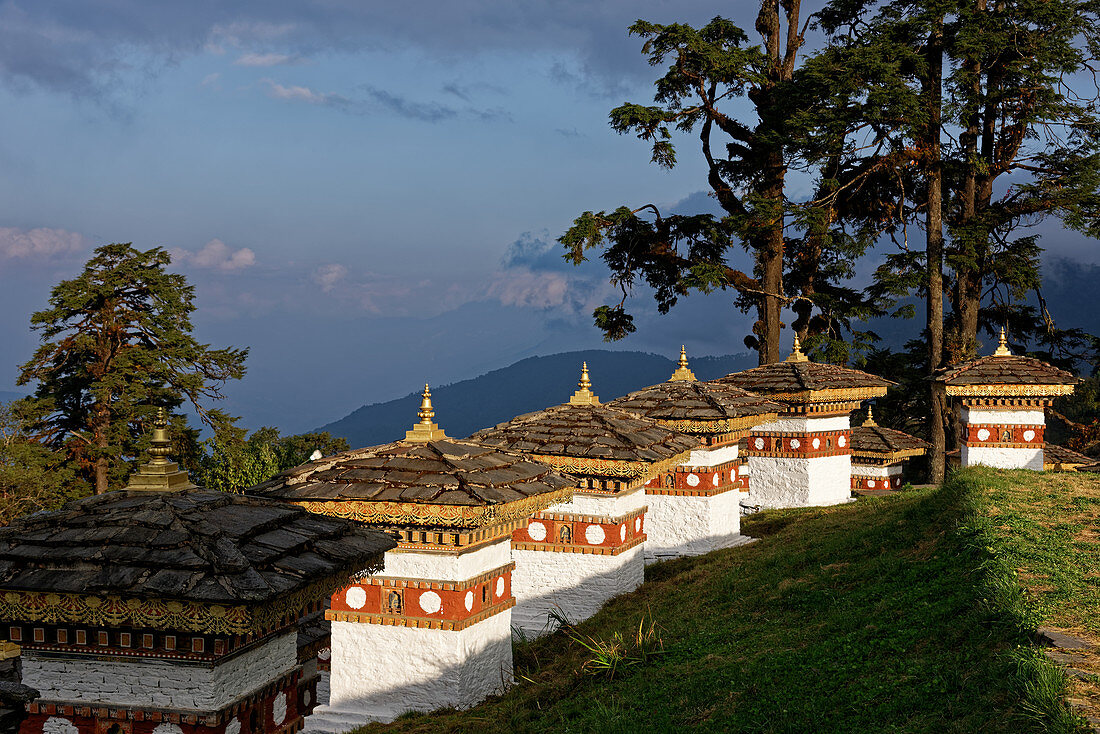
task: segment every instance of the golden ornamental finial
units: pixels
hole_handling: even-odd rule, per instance
[[[669,379],[669,381],[694,381],[698,379],[690,369],[689,370],[685,347],[682,345],[678,364],[677,368]]]
[[[431,401],[431,395],[429,387],[426,382],[422,396],[422,400],[418,415],[422,424],[431,424],[435,414]]]
[[[810,360],[802,353],[800,340],[796,332],[794,336],[793,341],[792,351],[788,358],[784,361],[791,362],[806,362]]]
[[[425,383],[421,404],[418,412],[419,422],[415,424],[412,430],[406,432],[405,442],[425,442],[437,440],[448,439],[444,432],[433,420],[435,415],[429,386]]]
[[[197,488],[190,480],[187,472],[181,470],[178,464],[170,460],[171,452],[171,442],[168,428],[167,411],[162,407],[158,407],[148,451],[151,460],[140,466],[138,471],[131,475],[126,489],[142,491],[176,491]]]
[[[873,416],[872,407],[868,404],[866,416],[862,426],[867,427],[874,427],[878,425],[874,420]]]
[[[998,345],[992,356],[1013,356],[1007,344],[1006,331],[1004,327],[1001,327]]]
[[[586,362],[582,362],[582,369],[581,378],[578,384],[578,389],[570,399],[569,403],[576,405],[599,405],[599,399],[591,390],[591,383]]]

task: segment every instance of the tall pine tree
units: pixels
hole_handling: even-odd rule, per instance
[[[19,384],[36,383],[34,395],[17,403],[17,409],[34,436],[53,449],[65,452],[71,463],[92,483],[97,494],[124,483],[131,461],[142,451],[144,429],[158,406],[172,409],[188,401],[211,426],[224,427],[232,421],[226,414],[205,404],[220,397],[223,382],[243,376],[247,349],[213,349],[192,337],[193,289],[182,275],[165,271],[171,257],[161,247],[142,252],[126,243],[100,246],[77,278],[60,282],[51,292],[48,308],[32,315],[32,328],[40,333],[42,343],[32,358],[20,368]]]

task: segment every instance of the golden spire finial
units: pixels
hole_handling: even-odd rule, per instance
[[[669,379],[669,381],[694,381],[698,379],[690,369],[689,370],[685,347],[682,345],[678,364],[677,368]]]
[[[420,421],[414,425],[413,429],[406,432],[405,442],[425,442],[445,439],[449,439],[433,420],[435,414],[433,408],[429,386],[425,383],[421,404],[418,413]]]
[[[874,420],[873,415],[872,408],[869,404],[867,408],[866,418],[861,426],[868,427],[874,427],[878,425]]]
[[[569,404],[580,405],[599,405],[599,399],[591,390],[591,383],[586,362],[582,362],[582,369],[581,378],[578,384],[578,389],[569,400]]]
[[[151,460],[140,466],[138,471],[131,475],[126,489],[142,491],[175,491],[197,487],[189,479],[187,472],[181,470],[178,465],[170,460],[171,450],[171,442],[168,429],[167,412],[163,407],[158,407],[148,451]]]
[[[810,360],[802,353],[800,340],[796,332],[794,336],[793,341],[792,351],[788,358],[784,361],[791,362],[806,362]]]
[[[1007,344],[1006,331],[1004,327],[1001,327],[998,345],[992,356],[1013,356]]]

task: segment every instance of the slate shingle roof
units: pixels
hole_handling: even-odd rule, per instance
[[[174,492],[113,492],[70,502],[57,511],[23,517],[0,529],[0,589],[167,599],[222,605],[255,604],[277,600],[322,580],[380,566],[384,552],[397,544],[389,536],[345,520],[321,517],[296,507],[255,498],[197,489]]]
[[[311,462],[290,470],[249,490],[250,494],[276,499],[294,501],[350,500],[413,503],[432,505],[486,506],[513,502],[575,486],[574,480],[522,455],[466,441],[444,439],[421,443],[399,442],[345,452]]]
[[[992,355],[983,357],[955,366],[942,369],[937,374],[936,379],[950,386],[1019,384],[1028,385],[1072,385],[1077,383],[1077,378],[1073,374],[1035,358],[1020,356],[1000,356]]]
[[[667,461],[700,446],[699,439],[663,428],[654,421],[637,417],[626,411],[604,405],[563,404],[516,417],[509,421],[474,433],[470,438],[481,443],[514,451],[552,456],[632,462],[642,464],[654,464]]]
[[[875,455],[879,456],[902,455],[919,455],[925,453],[930,447],[928,443],[918,438],[900,431],[876,425],[864,425],[851,428],[851,450],[854,455]]]
[[[1081,466],[1085,466],[1097,463],[1096,459],[1059,445],[1047,443],[1044,447],[1044,464],[1064,464]]]
[[[710,382],[720,385],[730,385],[765,395],[788,396],[807,395],[814,392],[868,390],[878,395],[885,394],[886,389],[896,384],[888,380],[862,371],[834,365],[804,361],[784,361],[770,364],[728,375]]]
[[[664,422],[689,421],[707,423],[718,423],[774,414],[785,409],[782,404],[730,384],[721,384],[690,380],[665,381],[628,394],[609,403],[610,407],[619,408],[643,417]]]

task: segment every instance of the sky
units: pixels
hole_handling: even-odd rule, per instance
[[[562,260],[555,240],[581,212],[652,202],[670,211],[708,210],[702,163],[689,140],[680,165],[668,172],[650,164],[646,143],[611,131],[606,114],[622,101],[650,102],[655,74],[626,30],[635,19],[699,24],[720,13],[751,29],[755,4],[684,1],[426,2],[413,5],[335,0],[321,2],[193,0],[187,3],[140,0],[0,0],[0,345],[0,390],[14,390],[18,368],[38,343],[28,324],[58,280],[75,276],[96,246],[114,241],[165,247],[196,289],[195,334],[205,344],[251,348],[247,377],[226,387],[225,407],[247,426],[274,425],[295,433],[332,421],[363,404],[407,394],[425,381],[437,384],[465,379],[531,355],[602,346],[590,311],[612,296],[600,263],[575,268]],[[638,333],[613,347],[674,355],[682,342],[696,355],[740,352],[749,321],[721,295],[689,298],[664,318],[639,299]],[[1047,248],[1085,262],[1100,263],[1093,243],[1058,232]]]

